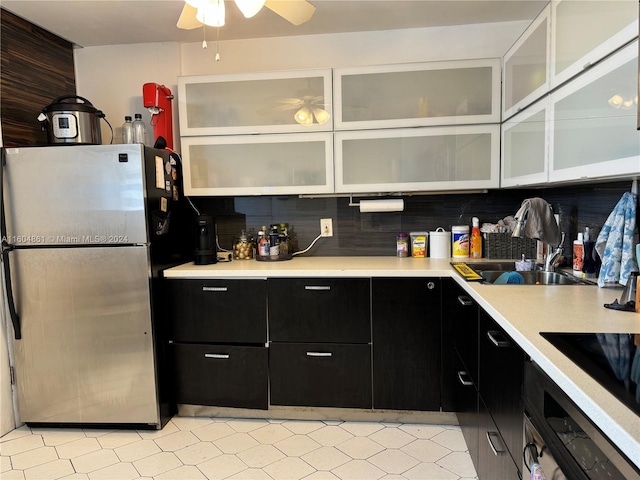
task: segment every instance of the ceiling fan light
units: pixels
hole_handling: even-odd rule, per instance
[[[261,10],[264,5],[266,0],[234,0],[240,11],[241,11],[245,18],[250,18],[254,16]]]
[[[209,26],[220,27],[225,25],[225,8],[223,0],[208,0],[206,4],[199,6],[196,16],[197,21]]]
[[[616,94],[617,95],[612,96],[608,101],[609,105],[614,108],[620,108],[622,105],[624,100],[621,96]]]
[[[294,118],[296,122],[302,125],[311,125],[313,122],[313,116],[311,111],[306,107],[302,107],[295,113]]]
[[[325,110],[320,108],[314,108],[313,111],[313,115],[315,116],[316,120],[319,124],[323,124],[327,122],[330,118],[330,114]]]

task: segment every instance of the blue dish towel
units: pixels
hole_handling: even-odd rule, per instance
[[[599,287],[609,286],[626,285],[630,272],[636,271],[635,256],[633,249],[633,237],[636,224],[636,217],[637,195],[626,191],[616,205],[606,221],[596,241],[595,248],[602,261],[598,282]]]

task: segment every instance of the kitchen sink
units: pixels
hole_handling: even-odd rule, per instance
[[[522,284],[527,285],[593,285],[593,283],[571,275],[561,272],[533,271],[519,271],[518,274],[520,274],[524,281]],[[508,270],[483,270],[478,273],[489,283],[493,283],[503,274]],[[521,283],[507,283],[510,285],[518,285]]]

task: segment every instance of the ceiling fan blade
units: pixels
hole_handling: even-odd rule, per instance
[[[267,0],[265,6],[279,15],[294,25],[300,25],[311,19],[315,11],[316,7],[306,0]]]
[[[288,104],[279,105],[268,107],[257,110],[257,113],[262,114],[269,114],[277,112],[289,111],[299,109],[301,105]]]
[[[202,27],[203,24],[196,19],[197,9],[186,2],[177,23],[177,27],[181,29],[189,30],[197,28]]]
[[[300,99],[301,98],[289,97],[273,97],[266,99],[266,100],[272,103],[298,105],[304,103],[304,100]]]

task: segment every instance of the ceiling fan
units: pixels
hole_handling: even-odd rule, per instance
[[[320,124],[326,123],[331,117],[329,113],[325,108],[324,96],[302,95],[298,98],[274,98],[270,100],[276,105],[258,110],[259,114],[269,114],[275,112],[291,111],[295,110],[294,117],[295,121],[302,125],[312,125],[314,121]]]
[[[315,6],[306,0],[233,0],[245,17],[250,18],[257,14],[265,6],[294,25],[300,25],[308,21],[315,11]],[[225,25],[225,0],[185,0],[185,4],[177,23],[178,28],[190,30],[205,25],[219,27]]]

